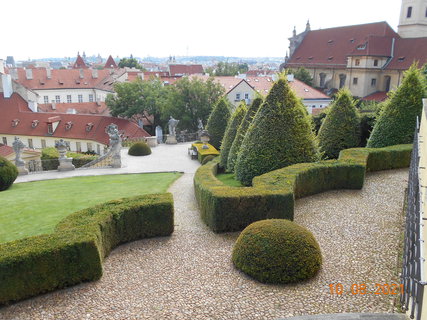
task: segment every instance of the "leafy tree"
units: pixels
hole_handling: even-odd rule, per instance
[[[170,116],[180,120],[178,127],[182,130],[186,129],[193,132],[197,131],[198,119],[200,119],[206,124],[208,118],[216,101],[224,94],[224,88],[212,78],[210,78],[206,81],[194,77],[192,78],[185,77],[175,82],[174,86],[166,86],[166,102],[162,111],[162,120],[167,121]]]
[[[341,150],[358,146],[360,141],[360,119],[353,99],[351,93],[348,89],[340,89],[336,97],[336,99],[329,108],[327,115],[320,128],[318,136],[320,150],[323,154],[325,158],[338,158],[339,153]]]
[[[425,95],[425,82],[420,72],[414,63],[405,73],[403,81],[396,91],[392,93],[389,99],[382,108],[381,112],[368,141],[367,147],[373,148],[377,148],[400,144],[407,144],[413,142],[416,122],[417,117],[421,117],[422,107],[422,99]]]
[[[251,123],[254,117],[263,101],[262,97],[258,97],[254,99],[239,127],[229,152],[227,162],[227,171],[232,172],[234,171],[234,169],[238,154],[240,150],[242,142]]]
[[[134,68],[142,70],[144,70],[144,68],[140,65],[136,59],[132,57],[132,54],[130,58],[122,58],[119,63],[118,66],[118,67],[122,68],[126,67],[130,68]]]
[[[133,82],[126,82],[120,83],[118,82],[114,84],[115,95],[109,94],[106,99],[106,103],[109,108],[112,115],[129,118],[136,115],[144,116],[144,111],[147,113],[154,116],[154,126],[163,124],[161,117],[163,108],[164,110],[166,91],[161,81],[153,78],[152,81],[143,81],[139,79]]]
[[[244,101],[242,101],[233,113],[225,131],[224,137],[221,146],[220,160],[220,164],[223,168],[227,168],[227,163],[230,150],[237,133],[238,129],[239,128],[244,117],[247,111],[247,107]]]
[[[313,86],[313,79],[311,75],[308,70],[303,67],[299,67],[297,70],[289,69],[288,70],[287,74],[293,74],[295,78],[301,81],[310,86]]]
[[[209,133],[211,137],[210,142],[215,148],[219,150],[223,139],[228,122],[230,118],[230,111],[231,107],[229,102],[227,98],[223,96],[217,103],[213,109],[209,117],[207,124],[206,129]]]
[[[237,63],[219,62],[214,68],[212,67],[206,68],[206,73],[209,73],[210,75],[221,76],[234,76],[240,73],[246,73],[249,69],[248,64],[246,63]]]
[[[265,102],[261,106],[250,126],[243,140],[241,150],[238,155],[235,170],[236,178],[245,185],[251,185],[252,179],[256,176],[297,163],[315,161],[319,159],[319,154],[314,135],[311,128],[311,122],[304,106],[301,101],[290,88],[286,79],[282,76],[273,86],[268,95]]]

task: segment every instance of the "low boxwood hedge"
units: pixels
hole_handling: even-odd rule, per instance
[[[68,216],[57,225],[54,233],[26,238],[0,244],[0,305],[19,300],[57,289],[87,281],[98,280],[102,275],[102,260],[119,244],[143,238],[170,235],[173,231],[173,200],[171,194],[153,194],[110,201],[93,207],[82,210]]]
[[[206,145],[202,142],[196,142],[191,145],[192,148],[196,148],[199,162],[202,163],[206,157],[211,155],[214,156],[218,156],[220,153],[214,146],[208,143],[205,144],[208,146],[208,148],[204,149],[203,146]]]
[[[362,189],[366,171],[372,171],[408,167],[410,162],[410,156],[412,145],[400,145],[378,149],[356,148],[341,151],[339,160],[331,160],[312,163],[302,163],[276,170],[254,178],[252,187],[231,187],[225,185],[215,177],[218,169],[218,160],[214,160],[201,167],[197,171],[194,179],[195,193],[203,221],[215,232],[240,231],[253,222],[260,220],[275,218],[293,220],[295,199],[333,189]]]
[[[53,147],[43,148],[41,157],[42,163],[42,167],[44,171],[51,170],[57,170],[59,163],[59,153],[57,149]],[[75,168],[79,168],[88,163],[96,159],[98,156],[74,152],[67,152],[66,156],[73,158],[72,163],[75,167]]]

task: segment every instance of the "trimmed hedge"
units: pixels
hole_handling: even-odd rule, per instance
[[[284,284],[297,282],[309,279],[316,275],[320,268],[322,263],[322,258],[320,248],[312,233],[307,229],[288,220],[280,219],[271,219],[256,222],[245,228],[239,236],[233,249],[232,260],[234,264],[238,269],[259,281],[265,283]]]
[[[54,233],[26,238],[0,244],[0,305],[5,304],[57,289],[77,284],[84,281],[91,281],[99,279],[102,275],[102,262],[112,249],[123,243],[143,238],[170,235],[173,231],[173,200],[171,194],[153,194],[110,201],[93,207],[82,210],[68,216],[57,225]]]
[[[42,163],[42,167],[44,171],[49,170],[57,170],[59,165],[59,153],[57,149],[53,147],[43,148],[41,157]],[[73,157],[72,164],[77,168],[81,167],[97,158],[97,156],[80,153],[72,152],[67,152],[67,157]]]
[[[213,146],[211,144],[207,143],[205,144],[209,147],[207,149],[203,149],[204,142],[196,142],[191,145],[192,148],[196,148],[199,162],[200,162],[202,165],[205,158],[212,155],[213,156],[217,156],[220,154],[218,150]]]
[[[132,144],[128,151],[128,155],[135,156],[146,156],[151,154],[152,152],[150,146],[145,142],[137,142],[133,144]]]
[[[209,156],[204,157],[203,161],[200,163],[203,165],[214,159],[215,159],[216,156],[212,155],[207,155]]]
[[[295,199],[333,189],[362,189],[366,171],[372,171],[409,167],[412,145],[403,145],[378,149],[356,148],[341,151],[339,160],[331,160],[312,163],[302,163],[276,170],[254,178],[252,187],[231,187],[225,185],[215,177],[218,169],[218,161],[214,160],[198,169],[194,179],[195,192],[202,219],[214,232],[240,231],[250,224],[259,220],[275,218],[293,220]]]
[[[1,157],[0,158],[0,191],[3,191],[9,188],[13,183],[16,179],[18,175],[18,171],[16,166],[10,161],[5,158]]]
[[[220,163],[221,167],[226,168],[228,167],[228,159],[231,147],[236,137],[237,132],[245,115],[247,111],[247,106],[243,100],[236,109],[232,115],[230,120],[228,123],[221,146],[220,153]]]

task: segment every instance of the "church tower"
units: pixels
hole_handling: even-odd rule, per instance
[[[398,34],[403,38],[414,38],[427,37],[427,0],[402,0],[401,10],[399,23],[398,30]]]

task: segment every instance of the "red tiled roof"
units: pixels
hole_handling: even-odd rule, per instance
[[[76,60],[74,64],[73,63],[73,68],[75,69],[79,69],[84,68],[82,69],[88,68],[84,61],[80,55],[78,55]]]
[[[26,74],[26,70],[22,68],[17,68],[18,74],[18,78],[16,81],[26,87],[34,90],[53,89],[87,89],[96,88],[105,83],[110,77],[110,70],[97,70],[98,77],[94,78],[93,69],[84,69],[80,70],[76,69],[55,69],[51,70],[51,76],[49,80],[46,68],[36,68],[32,69],[32,79],[27,79]],[[80,72],[82,72],[83,78],[80,78]],[[111,84],[107,83],[109,87],[111,91]]]
[[[204,73],[203,66],[199,64],[195,65],[175,65],[171,64],[170,66],[169,64],[169,75],[173,77],[174,76],[190,75],[195,74],[202,74]]]
[[[401,38],[396,40],[395,45],[394,52],[394,56],[390,63],[387,65],[386,69],[393,70],[407,70],[411,66],[413,62],[418,62],[420,67],[426,63],[427,63],[427,37],[422,38]]]
[[[0,92],[0,113],[2,116],[2,121],[0,121],[0,133],[14,135],[39,136],[49,136],[67,139],[76,139],[97,141],[104,144],[108,144],[109,140],[108,134],[105,133],[105,127],[112,123],[118,124],[119,131],[122,132],[124,137],[137,138],[150,136],[146,131],[138,127],[135,123],[125,119],[96,115],[63,114],[23,112],[19,111],[18,105],[26,102],[18,94],[14,93],[11,98],[5,99]],[[52,121],[54,117],[60,123],[52,135],[48,135],[48,122]],[[87,131],[86,129],[89,123],[93,124],[92,130]],[[18,119],[18,124],[12,127],[12,121]],[[66,128],[66,123],[72,123],[71,129]],[[34,127],[32,124],[34,120],[38,120],[38,124]]]
[[[104,68],[117,68],[117,64],[116,63],[112,57],[111,55],[110,55],[107,60],[105,64]]]
[[[379,36],[391,39],[392,37],[399,38],[399,35],[385,22],[374,23],[333,28],[311,31],[309,31],[299,46],[295,51],[286,64],[286,67],[297,67],[301,66],[312,67],[319,67],[326,66],[329,68],[344,68],[347,64],[347,56],[353,53],[359,45],[363,45],[368,40],[370,36]],[[372,49],[374,53],[379,49],[382,54],[381,43],[377,42]]]
[[[85,102],[83,103],[59,103],[55,104],[55,109],[56,110],[52,109],[52,104],[38,104],[38,108],[39,112],[62,113],[72,113],[68,112],[74,109],[77,114],[93,114],[109,116],[110,114],[109,110],[105,102]]]
[[[352,56],[375,56],[390,57],[392,52],[393,37],[375,36],[369,36],[357,46],[354,49],[349,55]]]
[[[361,100],[366,101],[375,101],[380,102],[386,100],[388,97],[388,93],[386,92],[375,92],[361,99]]]
[[[14,151],[12,147],[6,145],[0,144],[0,156],[2,157],[6,157],[14,153]]]

